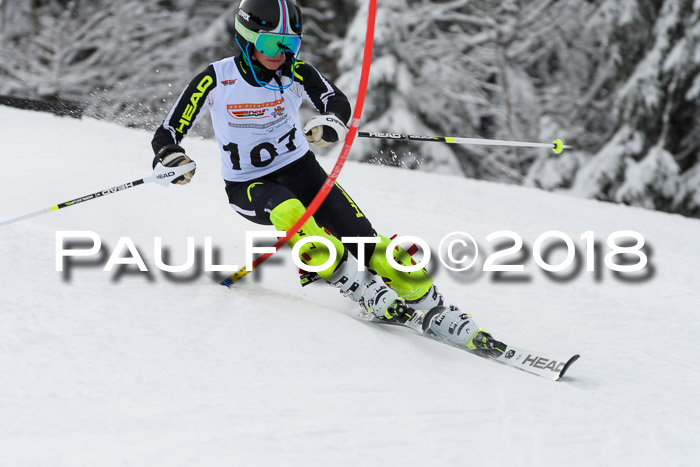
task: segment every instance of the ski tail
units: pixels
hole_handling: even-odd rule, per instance
[[[570,366],[581,357],[578,353],[568,360],[562,369],[560,373],[559,378],[560,379],[564,376]]]

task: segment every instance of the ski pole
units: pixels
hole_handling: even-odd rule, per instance
[[[542,143],[502,140],[457,137],[427,136],[389,133],[369,132],[359,132],[358,137],[366,138],[387,139],[410,141],[420,141],[439,142],[451,144],[481,145],[488,146],[522,147],[539,148],[549,148],[553,150],[555,154],[561,154],[564,149],[572,148],[572,146],[564,145],[561,139],[557,139],[550,143]]]
[[[51,212],[105,196],[114,193],[122,191],[144,184],[154,182],[161,185],[167,186],[174,179],[196,168],[195,162],[191,162],[185,165],[174,167],[166,167],[161,164],[157,164],[152,174],[144,178],[103,190],[68,201],[11,219],[0,222],[0,227],[14,223],[19,221]]]

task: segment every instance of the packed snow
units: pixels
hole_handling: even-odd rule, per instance
[[[301,288],[287,248],[229,291],[197,269],[178,276],[155,268],[154,237],[162,237],[171,265],[185,262],[188,236],[202,249],[205,237],[212,237],[217,264],[244,264],[245,231],[272,229],[248,223],[229,208],[219,173],[219,156],[215,141],[191,139],[184,145],[199,167],[192,183],[185,187],[148,184],[0,228],[0,463],[4,466],[168,466],[453,465],[588,466],[592,465],[695,466],[700,452],[699,367],[691,350],[700,337],[698,271],[700,220],[524,188],[349,162],[338,179],[382,234],[417,235],[434,250],[430,268],[446,298],[472,314],[478,323],[503,341],[557,356],[582,355],[559,383],[505,367],[422,337],[406,329],[374,325],[354,318],[355,305],[324,283]],[[0,107],[0,147],[5,165],[0,221],[150,175],[150,133],[86,118],[81,121]],[[608,235],[625,229],[641,233],[647,245],[648,264],[641,272],[615,274],[604,264]],[[551,279],[534,261],[535,239],[553,229],[569,235],[577,247],[575,264]],[[482,249],[476,266],[466,273],[452,273],[436,259],[441,239],[455,230],[471,234]],[[56,232],[89,230],[101,237],[103,249],[98,257],[80,258],[63,273],[56,271]],[[485,236],[507,229],[523,238],[525,248],[504,261],[524,265],[524,272],[498,274],[480,271],[487,256],[511,245],[502,238],[489,243]],[[123,236],[131,239],[150,270],[142,273],[135,266],[103,272],[105,263]],[[586,242],[579,237],[590,230],[596,238],[594,272],[587,271]],[[564,248],[558,248],[546,259],[554,265],[564,260]],[[328,171],[336,160],[331,155],[320,161]]]

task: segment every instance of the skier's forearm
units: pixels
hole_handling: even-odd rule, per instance
[[[156,131],[153,138],[151,144],[155,155],[158,155],[163,148],[167,146],[174,145],[178,145],[179,141],[177,141],[174,134],[167,130],[166,130],[162,124]]]
[[[347,125],[350,119],[352,111],[347,98],[337,87],[328,80],[316,69],[312,66],[306,63],[301,63],[296,66],[295,71],[297,77],[299,77],[304,89],[305,97],[312,103],[319,113],[326,113],[330,112],[336,114]]]
[[[351,115],[351,107],[345,95],[334,87],[336,90],[336,95],[331,99],[329,99],[326,109],[327,112],[330,112],[336,115],[347,125],[349,123]]]
[[[154,153],[158,154],[161,149],[168,145],[179,145],[183,138],[196,123],[207,108],[210,95],[216,88],[217,80],[213,65],[209,65],[206,69],[191,81],[173,105],[169,113],[161,125],[156,131],[152,143]]]

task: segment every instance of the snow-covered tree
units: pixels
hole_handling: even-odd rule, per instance
[[[42,1],[4,0],[0,7],[0,24],[12,25],[0,31],[1,42],[12,46],[0,49],[0,93],[31,98],[76,100],[85,106],[88,115],[115,120],[130,126],[153,127],[161,120],[172,102],[193,75],[214,61],[237,52],[233,37],[232,23],[239,2],[224,0],[132,0],[117,2],[102,0]],[[335,32],[346,20],[343,15],[337,15],[332,2],[324,0],[322,4],[329,4],[327,10],[307,10],[304,58],[328,62],[326,73],[336,73],[335,61],[331,61],[328,44],[338,37]],[[206,135],[206,124],[197,128]]]
[[[189,18],[185,11],[162,7],[162,0],[152,0],[136,2],[81,2],[74,0],[66,3],[50,2],[33,7],[31,24],[26,22],[12,36],[12,46],[0,50],[0,74],[3,78],[2,93],[48,99],[67,99],[80,101],[92,115],[118,120],[127,125],[142,125],[150,123],[156,112],[161,112],[169,83],[178,82],[180,73],[190,73],[200,59],[197,54],[213,47],[216,41],[212,40],[218,31],[224,29],[221,24],[212,25],[219,30],[204,29],[191,32]],[[23,12],[11,7],[3,9],[3,19],[16,17]]]
[[[584,18],[579,41],[587,55],[582,56],[581,68],[589,77],[589,82],[574,81],[581,97],[576,101],[562,96],[561,102],[570,105],[567,132],[572,143],[583,150],[566,163],[550,158],[538,166],[539,173],[530,173],[530,182],[551,189],[571,186],[573,192],[584,196],[694,215],[700,214],[696,166],[699,161],[700,138],[696,130],[700,119],[698,100],[700,93],[700,57],[697,52],[700,42],[700,2],[685,0],[663,0],[646,2],[608,0],[597,3],[597,8]]]
[[[552,140],[557,136],[559,107],[547,104],[555,90],[543,91],[545,80],[539,74],[553,74],[553,68],[561,68],[560,74],[580,75],[567,64],[547,63],[545,57],[563,55],[572,47],[572,37],[579,23],[578,16],[583,10],[592,10],[593,6],[581,7],[578,2],[563,0],[482,1],[454,0],[436,2],[425,0],[386,0],[379,5],[377,31],[366,127],[376,131],[441,135],[471,136],[503,139]],[[377,158],[392,164],[454,172],[458,170],[470,177],[519,182],[523,180],[538,152],[520,149],[430,145],[425,143],[383,141],[364,144],[372,154],[365,158]],[[346,36],[346,43],[361,42],[361,28],[358,24],[358,33]],[[355,53],[352,58],[343,58],[343,63],[357,63],[359,57]]]

